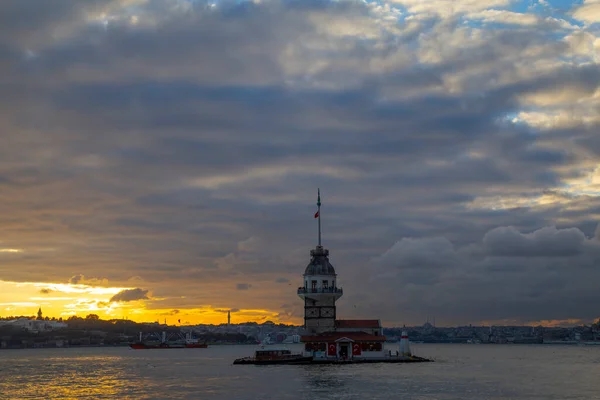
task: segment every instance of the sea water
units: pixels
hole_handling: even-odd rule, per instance
[[[481,345],[422,344],[411,346],[416,355],[434,358],[435,363],[399,364],[318,365],[277,366],[231,365],[235,358],[252,355],[256,346],[211,346],[205,349],[133,350],[126,347],[0,350],[0,398],[5,399],[238,399],[342,399],[346,400],[405,399],[600,399],[600,346],[524,345]],[[290,350],[301,351],[299,345],[289,345]],[[386,345],[394,351],[398,345]]]

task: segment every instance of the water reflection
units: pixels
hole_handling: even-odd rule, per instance
[[[415,365],[385,364],[303,366],[233,366],[230,362],[248,352],[248,347],[217,346],[199,351],[164,350],[156,351],[139,351],[117,348],[9,350],[0,352],[0,399],[80,399],[130,399],[297,400],[319,399],[328,400],[385,400],[399,398],[430,400],[463,399],[468,400],[482,399],[495,400],[512,399],[587,400],[597,398],[600,349],[578,348],[571,346],[552,348],[541,346],[482,346],[444,345],[429,348],[429,352],[448,361]]]
[[[345,380],[349,378],[341,374],[341,367],[333,365],[313,366],[308,365],[303,367],[304,380],[308,388],[318,391],[328,391],[332,390],[341,391],[347,386]]]
[[[10,394],[10,398],[94,398],[119,397],[123,398],[123,394],[133,396],[137,392],[136,385],[145,384],[143,376],[127,368],[122,357],[108,356],[84,356],[80,357],[52,357],[24,363],[2,364],[2,375],[11,378],[0,381],[0,392]]]

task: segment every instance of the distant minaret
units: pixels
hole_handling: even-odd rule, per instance
[[[317,334],[328,332],[335,331],[336,309],[335,303],[343,294],[342,289],[337,287],[336,282],[337,276],[335,270],[329,261],[329,250],[323,248],[321,238],[321,215],[320,210],[321,204],[320,191],[319,189],[317,203],[318,209],[314,216],[318,221],[318,244],[315,249],[310,251],[311,261],[305,269],[303,287],[298,289],[298,294],[300,298],[304,300],[304,329],[307,334]]]
[[[230,310],[228,310],[227,319],[227,323],[229,327],[231,323],[231,321]]]
[[[37,314],[37,320],[43,320],[43,317],[41,307],[39,307]]]

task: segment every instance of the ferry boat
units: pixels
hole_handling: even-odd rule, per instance
[[[202,343],[197,339],[192,338],[191,334],[189,333],[182,339],[173,342],[169,342],[165,332],[162,332],[162,336],[160,342],[144,342],[142,337],[142,333],[140,332],[139,342],[134,343],[130,344],[130,347],[137,350],[142,349],[162,349],[185,348],[206,348],[208,347],[207,343]],[[182,336],[181,334],[178,335]]]
[[[313,358],[312,356],[305,356],[302,354],[292,354],[290,350],[285,348],[271,347],[262,347],[256,350],[254,356],[236,359],[232,364],[254,364],[259,365],[282,364],[308,364],[312,362]]]

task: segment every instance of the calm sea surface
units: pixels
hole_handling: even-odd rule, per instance
[[[275,366],[231,365],[234,358],[253,354],[254,346],[212,346],[207,349],[133,350],[125,348],[37,349],[0,351],[0,399],[64,399],[68,398],[129,399],[356,399],[364,400],[393,399],[600,399],[600,347],[501,345],[433,345],[421,344],[412,346],[416,354],[437,359],[435,363],[411,364],[382,364],[307,366]],[[301,350],[296,344],[290,349]]]

